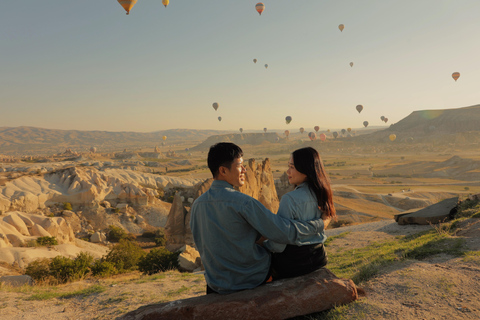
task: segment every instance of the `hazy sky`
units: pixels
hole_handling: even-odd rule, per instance
[[[165,9],[159,0],[139,0],[128,17],[116,0],[2,0],[0,15],[0,126],[31,126],[60,129],[151,132],[159,130],[180,128],[234,130],[258,130],[264,127],[297,131],[301,126],[310,132],[315,124],[322,128],[360,128],[366,119],[372,125],[384,125],[380,119],[382,115],[390,119],[387,125],[397,122],[416,110],[466,107],[480,103],[480,0],[264,0],[265,10],[261,17],[255,10],[256,0],[170,0],[170,5]],[[456,83],[450,75],[457,70],[462,74]],[[354,109],[359,103],[365,107],[361,115]],[[212,107],[213,101],[221,104],[217,112]],[[288,126],[284,119],[289,115],[294,119]],[[338,28],[339,24],[346,25],[342,33]]]

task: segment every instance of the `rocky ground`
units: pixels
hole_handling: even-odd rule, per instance
[[[439,255],[423,260],[410,260],[400,261],[381,271],[379,275],[361,284],[367,295],[359,301],[347,306],[343,313],[346,319],[478,319],[480,315],[480,269],[478,256],[472,259],[460,258],[444,255]],[[88,280],[55,287],[26,287],[19,289],[1,287],[0,292],[2,299],[0,303],[1,319],[111,319],[146,304],[168,301],[203,295],[205,284],[202,274],[181,274],[174,271],[150,276],[144,276],[134,273],[104,280]],[[331,252],[343,248],[359,248],[375,242],[391,240],[398,236],[412,234],[432,227],[412,225],[400,226],[391,220],[351,226],[329,230],[328,235],[333,236],[345,232],[350,232],[345,236],[334,239],[327,249]],[[460,230],[455,236],[464,238],[469,251],[480,251],[480,219],[471,219],[462,223]],[[314,315],[304,319],[323,319],[327,315]]]

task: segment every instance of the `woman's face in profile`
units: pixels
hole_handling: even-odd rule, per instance
[[[292,155],[288,163],[288,168],[287,173],[288,179],[290,184],[294,185],[298,185],[306,181],[307,177],[306,175],[296,170],[294,163],[293,157]]]

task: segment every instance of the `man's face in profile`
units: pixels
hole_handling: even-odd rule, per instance
[[[243,165],[243,159],[244,158],[240,157],[234,160],[231,165],[230,168],[224,167],[225,168],[226,168],[224,175],[225,181],[226,181],[232,185],[235,186],[239,187],[244,185],[245,183],[245,175],[246,169]]]

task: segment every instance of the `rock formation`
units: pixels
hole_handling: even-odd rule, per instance
[[[276,190],[272,172],[270,162],[271,161],[267,158],[256,166],[255,159],[249,159],[248,161],[246,175],[246,183],[238,190],[260,201],[266,208],[275,213],[278,211],[279,205],[279,201]]]
[[[400,214],[393,216],[399,225],[414,224],[424,225],[433,224],[444,222],[453,218],[457,211],[459,197],[453,197],[439,202],[422,209],[418,210],[412,210],[408,212],[404,212]]]
[[[53,204],[67,202],[73,205],[94,206],[106,200],[114,206],[118,203],[128,203],[132,205],[142,206],[151,205],[159,202],[157,189],[192,188],[201,179],[188,179],[166,176],[162,176],[136,171],[104,167],[100,168],[78,166],[66,168],[40,168],[34,170],[44,170],[50,172],[43,175],[39,175],[33,172],[8,181],[4,185],[0,185],[0,212],[4,212],[17,210],[27,212],[33,212],[38,209],[42,209]]]
[[[9,212],[0,222],[0,248],[25,246],[28,240],[34,240],[38,237],[55,237],[59,244],[74,242],[75,238],[73,231],[69,224],[68,225],[63,217],[47,217],[19,212]]]
[[[177,193],[175,194],[165,227],[165,234],[167,239],[167,243],[166,248],[173,252],[186,245],[194,246],[193,239],[189,225],[190,225],[190,216],[186,214],[188,213],[181,200],[181,196]]]
[[[300,277],[276,281],[250,290],[246,290],[226,295],[212,294],[181,300],[144,306],[117,319],[121,320],[174,319],[180,320],[184,319],[235,320],[254,319],[258,320],[285,319],[327,310],[337,306],[355,301],[359,298],[359,292],[352,280],[338,278],[327,269],[324,268]]]

